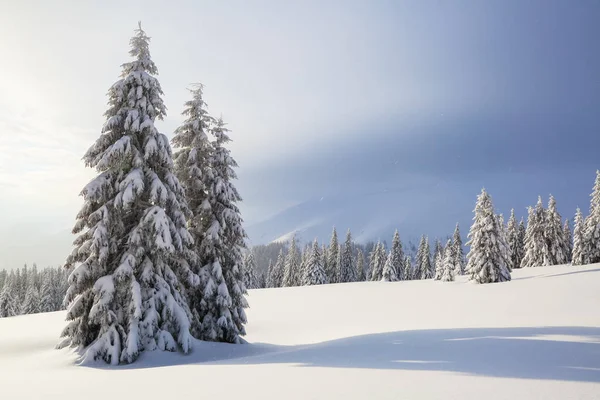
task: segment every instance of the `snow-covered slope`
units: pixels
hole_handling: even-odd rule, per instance
[[[76,366],[74,353],[52,349],[63,324],[64,312],[0,319],[0,399],[107,399],[156,398],[339,399],[599,399],[600,392],[600,264],[583,267],[545,267],[514,271],[511,283],[477,285],[464,282],[464,277],[453,283],[422,281],[390,283],[362,283],[251,291],[247,345],[196,343],[194,353],[188,356],[160,352],[145,354],[134,365],[110,368],[102,364]]]

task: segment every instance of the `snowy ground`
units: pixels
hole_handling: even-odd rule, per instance
[[[247,345],[197,343],[193,354],[187,356],[159,352],[146,354],[134,365],[110,368],[102,364],[76,366],[72,352],[53,350],[63,324],[64,312],[0,319],[0,399],[136,399],[140,398],[351,399],[600,399],[600,264],[584,267],[545,267],[514,271],[512,283],[486,285],[424,281],[389,283],[362,283],[251,291]]]

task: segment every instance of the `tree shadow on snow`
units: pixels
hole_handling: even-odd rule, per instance
[[[291,364],[303,367],[355,368],[434,371],[446,371],[484,376],[593,382],[600,382],[600,328],[582,327],[533,327],[529,328],[490,328],[404,331],[358,336],[310,345],[290,346],[277,346],[261,344],[234,345],[198,342],[192,354],[186,355],[158,352],[144,354],[137,362],[131,365],[109,368],[113,370],[151,368],[175,365],[238,365]],[[87,367],[98,368],[108,368],[102,363],[93,363]]]
[[[599,268],[594,269],[576,270],[569,272],[555,274],[539,275],[516,278],[513,278],[513,280],[518,280],[535,279],[546,278],[563,276],[576,274],[589,273],[600,272],[600,268]],[[578,266],[574,266],[575,269]]]

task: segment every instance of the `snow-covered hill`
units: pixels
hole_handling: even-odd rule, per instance
[[[464,277],[453,283],[422,281],[390,283],[362,283],[251,291],[247,346],[197,342],[193,354],[149,353],[132,365],[110,368],[103,364],[75,366],[75,355],[67,350],[53,350],[64,319],[64,312],[0,319],[0,399],[120,399],[147,398],[344,399],[599,399],[600,392],[600,264],[583,267],[545,267],[514,271],[512,282],[486,285],[465,284]]]

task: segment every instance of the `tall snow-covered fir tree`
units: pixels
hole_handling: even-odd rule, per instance
[[[312,248],[310,256],[308,259],[303,275],[302,280],[302,285],[319,285],[328,283],[327,277],[322,265],[322,257],[319,244],[315,238]]]
[[[481,193],[478,197],[474,213],[473,223],[468,236],[469,240],[467,244],[470,248],[467,258],[467,272],[471,280],[477,283],[489,283],[509,281],[511,277],[509,269],[507,265],[509,261],[505,257],[501,244],[502,240],[502,234],[498,219],[494,212],[491,196],[483,189]]]
[[[256,266],[253,253],[251,250],[247,252],[244,262],[243,269],[243,278],[244,284],[247,289],[254,289],[259,288],[259,284],[258,279],[256,275]]]
[[[390,282],[402,280],[404,279],[404,255],[401,242],[398,231],[396,229],[393,239],[391,248],[387,259],[382,272],[382,277],[384,281],[388,281]]]
[[[18,306],[16,294],[17,287],[16,286],[16,277],[13,271],[7,276],[1,291],[0,292],[0,317],[9,317],[18,315],[20,311]]]
[[[339,281],[339,243],[336,229],[334,226],[329,246],[327,250],[326,273],[327,274],[329,283],[338,283]]]
[[[207,197],[202,206],[202,221],[207,228],[200,247],[199,257],[202,261],[201,276],[203,295],[201,302],[193,306],[199,317],[199,338],[205,340],[232,343],[243,343],[241,336],[245,335],[246,315],[244,309],[248,307],[246,297],[247,291],[243,281],[243,253],[246,247],[246,233],[242,226],[242,219],[237,204],[242,200],[232,181],[237,178],[234,168],[238,166],[226,145],[231,141],[222,119],[218,119],[208,132],[215,138],[211,143],[209,162],[210,168],[204,179]]]
[[[525,234],[524,249],[524,255],[521,263],[521,267],[533,267],[551,265],[551,257],[549,253],[548,244],[546,237],[546,212],[543,206],[541,197],[539,197],[535,208],[528,208],[528,220]]]
[[[301,273],[300,268],[301,260],[301,256],[298,249],[295,234],[292,238],[285,261],[285,266],[282,286],[286,287],[299,286],[301,282]]]
[[[580,209],[577,208],[574,221],[573,239],[572,262],[571,260],[572,265],[584,265],[584,242],[585,226],[583,217]]]
[[[517,268],[521,268],[522,266],[522,262],[525,252],[525,245],[526,229],[526,225],[523,217],[520,218],[518,229],[518,247],[520,250],[520,258],[521,262]]]
[[[517,223],[515,214],[513,209],[511,209],[511,214],[507,226],[507,241],[509,252],[509,257],[511,269],[520,268],[523,255],[523,250],[522,243],[520,239],[519,225]]]
[[[443,254],[442,265],[442,272],[440,280],[446,282],[454,281],[456,273],[459,268],[455,265],[456,257],[454,253],[455,249],[452,244],[452,240],[448,240]]]
[[[600,169],[596,173],[596,178],[593,190],[590,196],[590,212],[587,218],[585,218],[584,230],[583,263],[588,264],[600,262]]]
[[[562,218],[556,208],[556,200],[551,194],[550,196],[545,216],[545,236],[550,259],[549,261],[549,265],[560,265],[568,262],[567,247],[562,224],[563,224]]]
[[[355,282],[357,279],[356,270],[353,253],[353,245],[351,233],[350,229],[348,229],[344,245],[342,251],[340,259],[340,273],[339,271],[340,282]]]
[[[573,249],[573,240],[572,233],[569,222],[569,219],[565,219],[563,226],[563,235],[565,242],[565,246],[564,251],[567,257],[567,262],[571,262],[571,257]]]
[[[408,255],[405,256],[404,265],[404,271],[403,280],[411,280],[413,279],[412,262],[411,257]]]
[[[66,261],[66,268],[73,268],[65,301],[69,304],[66,326],[62,333],[63,340],[58,347],[73,346],[85,349],[84,358],[102,359],[112,364],[133,362],[142,351],[156,349],[187,352],[191,349],[190,314],[184,294],[183,282],[192,285],[198,282],[187,264],[186,249],[194,242],[186,227],[186,203],[183,190],[173,171],[173,164],[168,139],[156,129],[154,122],[165,115],[166,110],[161,97],[163,93],[156,76],[157,69],[149,54],[149,38],[140,27],[130,42],[133,61],[123,64],[121,77],[109,90],[109,105],[101,135],[84,156],[86,166],[95,168],[98,174],[81,192],[84,202],[72,232],[79,235],[74,242],[75,248]]]
[[[371,273],[370,280],[373,281],[378,281],[382,280],[383,276],[383,270],[386,260],[386,252],[384,246],[381,242],[378,242],[373,249],[370,258],[370,269]]]
[[[459,225],[457,222],[453,236],[452,241],[454,260],[454,264],[456,268],[455,275],[463,275],[465,267],[465,260],[462,241]]]
[[[361,282],[366,280],[365,269],[365,260],[363,251],[360,248],[357,253],[356,271],[357,277],[357,282]]]

